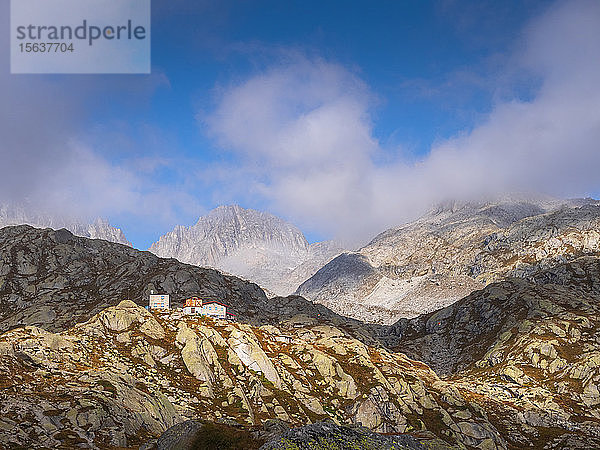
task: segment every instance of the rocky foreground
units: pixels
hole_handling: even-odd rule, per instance
[[[257,286],[217,272],[163,259],[121,245],[76,237],[67,231],[39,230],[28,227],[7,227],[0,234],[0,449],[27,448],[161,448],[167,437],[181,437],[182,426],[191,442],[239,444],[238,448],[286,449],[405,448],[600,448],[600,258],[571,254],[567,263],[542,257],[546,264],[515,267],[523,270],[473,293],[446,308],[389,325],[365,324],[343,317],[297,296],[268,299]],[[177,299],[194,294],[224,298],[238,317],[238,322],[184,316],[178,311],[155,315],[121,295],[129,293],[141,302],[149,289],[167,289]],[[534,242],[531,247],[549,253]],[[589,245],[596,245],[589,230]],[[563,237],[580,231],[558,234]]]
[[[154,316],[128,300],[107,309],[85,322],[57,335],[32,326],[10,330],[0,337],[1,396],[0,445],[34,448],[74,447],[80,445],[93,448],[130,447],[150,442],[168,428],[186,419],[197,418],[213,421],[227,419],[252,426],[276,418],[297,426],[330,418],[337,423],[359,423],[373,431],[399,433],[435,430],[436,435],[454,445],[462,442],[492,448],[505,448],[503,438],[486,417],[479,405],[450,383],[443,381],[425,365],[384,349],[369,347],[333,326],[299,324],[300,318],[274,326],[257,327],[202,318],[180,318],[176,313],[166,316]]]
[[[254,449],[300,448],[312,439],[321,448],[600,448],[600,356],[599,347],[600,259],[587,257],[539,273],[530,280],[513,279],[491,285],[436,313],[373,330],[373,334],[385,345],[367,345],[340,328],[319,322],[305,315],[297,315],[274,325],[255,326],[205,318],[183,317],[177,312],[157,316],[126,300],[61,333],[52,333],[33,326],[17,328],[0,335],[0,446],[34,448],[83,447],[98,448],[133,447],[155,448],[162,432],[189,419],[235,424],[252,435]],[[266,438],[261,426],[270,420],[300,427]],[[380,438],[371,432],[390,434],[406,441]],[[335,428],[335,424],[347,424],[358,428]],[[365,445],[354,447],[352,439]]]

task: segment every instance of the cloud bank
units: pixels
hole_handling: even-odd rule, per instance
[[[520,86],[515,82],[512,99],[503,84],[501,97],[485,120],[457,136],[435,144],[425,156],[404,158],[402,149],[386,149],[375,136],[374,127],[379,99],[357,74],[332,61],[292,53],[245,81],[217,90],[215,109],[199,116],[202,126],[215,143],[214,159],[222,161],[219,165],[206,164],[189,156],[185,160],[165,142],[159,145],[135,138],[131,127],[112,131],[113,123],[96,123],[94,105],[108,94],[133,110],[146,107],[156,88],[169,82],[159,73],[147,78],[57,77],[9,76],[7,44],[0,47],[0,201],[25,202],[38,211],[83,217],[126,215],[130,221],[159,232],[200,212],[200,193],[211,192],[215,203],[234,202],[262,207],[282,215],[313,233],[335,236],[357,244],[385,229],[415,217],[435,202],[449,198],[465,198],[531,190],[562,196],[579,196],[600,192],[600,88],[600,2],[593,1],[559,2],[527,26],[508,59],[507,76],[493,74],[499,79],[535,80],[536,92],[526,100],[519,98]],[[8,29],[8,2],[0,3],[0,29]],[[89,138],[96,129],[109,131],[104,146]],[[146,144],[156,145],[149,155]],[[141,133],[155,141],[150,133]]]
[[[515,94],[514,98],[498,102],[486,119],[473,129],[433,146],[428,154],[415,162],[399,158],[392,160],[374,136],[372,121],[375,97],[359,78],[341,66],[322,60],[295,56],[221,92],[215,109],[208,117],[202,116],[202,123],[221,148],[233,152],[238,164],[230,172],[246,182],[231,184],[242,188],[250,195],[265,198],[273,210],[305,226],[355,242],[369,238],[375,233],[411,218],[433,203],[448,198],[466,199],[517,191],[534,191],[563,196],[576,196],[600,191],[600,88],[600,3],[593,1],[560,2],[529,25],[510,59],[513,66],[506,70],[520,72],[540,84],[532,99],[522,100]]]
[[[94,111],[110,98],[117,98],[127,107],[129,103],[143,106],[158,88],[169,83],[160,71],[148,76],[64,76],[10,75],[8,41],[0,46],[0,167],[0,204],[16,204],[32,213],[78,220],[92,220],[96,217],[129,214],[144,218],[152,217],[156,221],[172,221],[180,205],[198,205],[192,196],[160,183],[152,175],[157,168],[151,166],[147,160],[154,156],[143,157],[119,146],[118,135],[106,136],[113,146],[111,155],[106,155],[101,148],[90,143],[93,126],[112,127],[112,123],[94,124]],[[9,30],[9,2],[0,2],[0,30]],[[146,167],[139,166],[145,160]]]

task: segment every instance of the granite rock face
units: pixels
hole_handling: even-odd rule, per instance
[[[422,363],[412,361],[402,354],[366,345],[337,328],[320,324],[298,328],[293,320],[260,327],[205,318],[186,318],[177,313],[153,315],[128,300],[98,313],[87,322],[55,334],[32,326],[17,328],[0,335],[0,446],[11,448],[16,445],[32,448],[72,448],[80,444],[90,448],[133,447],[156,440],[164,431],[185,420],[222,421],[256,426],[272,418],[300,426],[325,419],[356,426],[349,432],[331,425],[314,426],[315,430],[328,428],[328,437],[346,435],[347,441],[372,443],[396,441],[378,436],[372,432],[417,433],[435,429],[433,437],[447,444],[493,442],[496,448],[506,448],[502,437],[476,405]],[[147,323],[164,331],[164,339],[156,339],[143,332]],[[459,417],[469,417],[473,427],[461,429]],[[288,436],[293,441],[303,434],[314,435],[312,428]],[[369,427],[372,431],[360,429],[361,424]],[[473,437],[472,429],[479,433]]]
[[[156,442],[156,450],[185,450],[193,448],[195,436],[202,427],[202,423],[194,420],[186,420],[171,427],[164,432]]]
[[[205,267],[211,267],[249,280],[258,284],[274,295],[287,295],[292,293],[299,284],[311,276],[320,268],[343,250],[340,245],[332,241],[309,244],[300,230],[290,223],[270,214],[233,205],[219,207],[199,219],[195,225],[188,227],[179,226],[159,239],[149,250],[158,256],[175,258],[182,262]]]
[[[347,449],[376,450],[441,450],[454,448],[443,440],[434,438],[424,438],[418,439],[410,435],[388,436],[375,433],[364,427],[352,427],[339,425],[332,422],[317,422],[317,423],[289,430],[281,436],[268,442],[259,449],[262,450],[283,450],[291,448],[302,450],[310,450],[318,448]]]
[[[513,447],[524,448],[537,445],[546,448],[594,448],[600,444],[599,424],[600,410],[600,258],[587,256],[531,274],[527,279],[513,278],[491,284],[448,307],[413,319],[403,319],[389,327],[381,327],[382,343],[425,363],[444,379],[454,381],[454,386],[462,392],[468,392],[487,411],[489,419]],[[467,436],[475,432],[466,430],[471,424],[458,424]]]
[[[447,375],[462,371],[483,359],[491,364],[504,359],[497,350],[516,338],[525,339],[524,334],[530,339],[548,334],[535,327],[539,324],[544,329],[549,329],[547,344],[544,351],[556,357],[556,351],[547,350],[553,341],[549,336],[553,335],[567,339],[559,345],[566,346],[570,332],[580,341],[580,334],[587,335],[585,329],[594,330],[595,316],[600,310],[600,259],[593,257],[583,257],[550,269],[539,271],[528,279],[512,278],[492,284],[443,309],[411,319],[402,319],[393,325],[381,328],[386,346],[392,348],[401,346],[403,351],[425,361],[438,373]],[[573,324],[565,329],[565,325],[557,323],[573,320]],[[593,338],[588,345],[595,345]]]
[[[600,206],[596,200],[561,201],[545,199],[508,199],[499,201],[479,203],[451,203],[440,206],[414,222],[383,232],[357,252],[345,253],[332,260],[298,288],[296,294],[324,305],[347,316],[368,322],[390,324],[401,318],[410,318],[442,308],[491,283],[512,276],[525,278],[540,268],[548,268],[584,255],[600,255]]]

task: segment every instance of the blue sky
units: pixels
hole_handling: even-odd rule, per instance
[[[7,75],[8,66],[0,77],[0,92],[6,100],[3,113],[4,180],[25,174],[35,181],[24,186],[12,180],[1,186],[5,200],[26,201],[65,215],[104,216],[122,229],[137,248],[144,249],[177,224],[189,225],[213,207],[228,202],[270,211],[298,224],[312,241],[335,236],[358,242],[412,217],[446,196],[462,197],[525,189],[561,195],[595,195],[599,180],[590,168],[596,161],[597,118],[590,112],[596,99],[581,94],[598,73],[596,31],[600,18],[597,2],[486,1],[278,2],[152,1],[152,75],[50,76]],[[556,105],[565,105],[572,123],[556,112]],[[583,74],[579,91],[569,91],[572,81]],[[580,164],[568,165],[573,153],[579,152]],[[562,31],[560,42],[553,46],[554,30]],[[557,183],[556,171],[570,174]],[[8,26],[5,13],[0,26]]]

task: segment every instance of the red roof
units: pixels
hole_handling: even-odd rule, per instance
[[[218,301],[210,300],[211,301],[207,301],[203,303],[203,305],[212,304],[212,303],[216,303],[227,308],[228,306]]]
[[[185,306],[188,307],[198,307],[202,306],[202,301],[200,298],[196,297],[192,297],[185,300]]]

